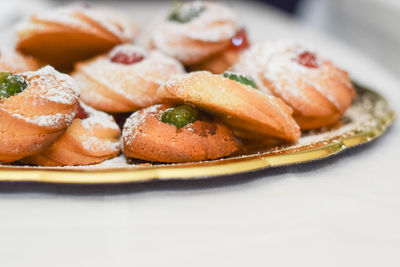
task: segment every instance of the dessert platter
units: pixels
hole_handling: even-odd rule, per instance
[[[16,30],[17,40],[14,47],[0,47],[0,181],[26,181],[64,183],[117,183],[169,179],[189,179],[234,174],[319,159],[335,154],[347,148],[366,143],[382,135],[395,118],[395,114],[384,98],[377,93],[354,83],[346,72],[308,45],[292,41],[273,41],[251,42],[238,17],[230,6],[218,2],[192,1],[174,5],[145,29],[141,29],[118,12],[107,8],[83,4],[72,5],[34,15],[19,24]]]

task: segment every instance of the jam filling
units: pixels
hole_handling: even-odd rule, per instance
[[[110,60],[115,63],[123,64],[128,65],[134,64],[140,62],[144,59],[144,56],[138,53],[132,52],[134,53],[127,53],[120,51],[121,52],[117,52],[115,55],[114,54]]]
[[[244,29],[240,29],[232,39],[232,46],[237,49],[239,50],[246,49],[250,46],[250,43],[248,39],[246,30]]]
[[[79,103],[78,102],[78,106],[77,111],[75,117],[75,119],[81,119],[81,120],[85,119],[89,117],[89,115]]]
[[[297,61],[300,64],[306,67],[311,68],[318,68],[319,66],[317,62],[316,55],[313,53],[306,51],[305,51],[298,56]]]

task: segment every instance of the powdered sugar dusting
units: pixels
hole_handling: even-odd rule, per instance
[[[304,84],[317,91],[335,106],[339,110],[344,110],[334,93],[330,93],[326,82],[322,83],[318,81],[327,81],[330,79],[327,75],[332,73],[332,67],[328,66],[328,62],[315,53],[312,53],[315,57],[317,67],[311,68],[303,65],[298,62],[299,55],[307,51],[313,51],[313,48],[308,45],[298,43],[290,41],[278,41],[274,42],[263,42],[255,45],[243,53],[238,63],[231,68],[235,71],[245,73],[254,76],[257,84],[261,90],[268,94],[275,94],[280,97],[287,103],[291,103],[295,99],[300,99],[302,103],[310,109],[314,104],[312,100],[308,98],[304,92]],[[302,109],[297,106],[293,108]],[[352,88],[350,84],[348,88]]]
[[[100,139],[94,136],[87,136],[89,137],[85,137],[82,141],[82,145],[84,149],[93,153],[98,153],[106,150],[109,151],[120,151],[120,141],[115,141]]]
[[[154,96],[149,89],[154,90],[168,79],[171,75],[185,72],[183,66],[176,60],[156,50],[148,51],[143,48],[130,44],[126,44],[115,47],[108,55],[103,55],[92,61],[80,65],[78,71],[89,77],[113,92],[120,98],[125,99],[137,106],[142,107],[146,106],[154,102]],[[134,53],[133,52],[143,53],[144,57],[142,61],[132,64],[127,64],[114,63],[109,59],[118,52]],[[85,91],[84,94],[89,93]]]
[[[107,113],[96,110],[89,106],[88,106],[82,102],[79,103],[88,115],[87,119],[83,119],[81,123],[84,128],[88,130],[92,128],[96,125],[98,125],[102,127],[103,128],[108,129],[119,130],[119,128],[117,124],[112,116],[107,114]]]
[[[27,72],[20,74],[23,76],[29,81],[30,87],[34,87],[35,92],[42,98],[44,98],[53,102],[70,105],[76,102],[78,98],[79,94],[79,89],[75,82],[69,75],[63,74],[57,71],[51,66],[46,66],[37,71]]]
[[[127,119],[123,128],[122,137],[123,143],[127,145],[130,145],[136,137],[137,135],[140,131],[139,131],[145,121],[147,116],[150,114],[154,114],[158,113],[162,105],[155,105],[151,106],[141,110],[134,113]]]
[[[82,30],[93,32],[104,30],[114,35],[123,41],[129,41],[133,39],[135,34],[133,30],[133,27],[125,17],[109,9],[97,7],[88,7],[78,4],[73,4],[68,6],[49,11],[36,14],[32,17],[32,21],[42,21],[54,23],[55,22],[67,26]],[[18,27],[18,31],[22,31],[29,26],[29,23],[21,23]],[[83,15],[89,22],[82,19]]]
[[[186,61],[192,58],[209,56],[207,47],[199,45],[193,45],[187,44],[188,40],[205,42],[216,43],[230,39],[237,33],[240,27],[237,22],[238,18],[231,8],[225,5],[217,3],[198,1],[184,3],[183,6],[190,5],[204,5],[205,9],[199,16],[186,23],[179,23],[167,20],[161,21],[157,26],[153,28],[152,37],[152,41],[156,47],[165,53],[174,57],[182,61]]]

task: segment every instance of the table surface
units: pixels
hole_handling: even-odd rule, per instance
[[[325,160],[288,167],[268,169],[252,173],[206,180],[158,182],[107,186],[69,186],[46,184],[34,184],[0,183],[0,266],[97,266],[268,266],[400,266],[400,226],[399,123],[395,122],[385,135],[373,142]],[[234,3],[254,40],[288,38],[312,43],[349,72],[354,79],[377,90],[386,96],[399,115],[400,105],[400,83],[392,74],[357,51],[321,33],[313,32],[275,11],[255,4]],[[166,4],[116,3],[116,7],[125,9],[136,22],[144,23],[157,10],[162,9]],[[30,11],[46,3],[26,5]],[[8,29],[1,29],[7,35]]]

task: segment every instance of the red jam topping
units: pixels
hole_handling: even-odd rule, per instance
[[[75,119],[81,119],[81,120],[85,119],[89,117],[88,113],[84,110],[82,106],[78,103],[78,106],[77,111],[75,117]]]
[[[130,53],[128,54],[121,51],[119,52],[117,52],[111,59],[112,62],[117,63],[128,65],[133,64],[140,62],[144,59],[144,56],[138,53]]]
[[[247,37],[247,33],[245,29],[240,29],[232,39],[232,45],[239,50],[248,48],[250,45],[249,41]]]
[[[313,53],[306,51],[305,51],[298,56],[297,61],[300,64],[306,67],[311,68],[317,68],[319,67],[317,62],[316,55]]]

